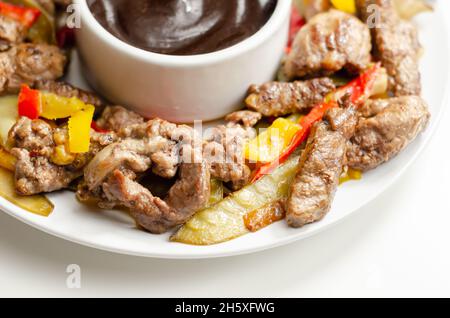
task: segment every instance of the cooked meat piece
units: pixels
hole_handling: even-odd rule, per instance
[[[345,109],[341,108],[333,108],[325,112],[324,119],[330,127],[332,131],[338,132],[342,134],[346,139],[350,139],[354,135],[357,123],[358,123],[358,118],[354,109],[354,108]]]
[[[250,168],[246,165],[244,153],[244,147],[247,140],[255,137],[257,133],[252,129],[246,129],[238,125],[229,125],[225,126],[218,126],[207,132],[206,131],[205,142],[203,149],[203,156],[211,167],[211,176],[224,182],[231,182],[233,190],[238,190],[247,184],[249,180],[251,172]]]
[[[256,125],[262,118],[262,117],[261,113],[257,112],[249,111],[238,111],[228,115],[225,117],[225,121],[235,124],[241,124],[245,127],[252,127]]]
[[[17,192],[23,195],[31,195],[46,192],[51,192],[63,189],[69,187],[70,183],[79,177],[83,175],[83,168],[97,152],[107,145],[113,142],[116,137],[112,134],[99,134],[91,131],[91,147],[89,153],[73,155],[75,154],[65,153],[65,144],[68,138],[67,127],[55,128],[43,120],[31,120],[23,116],[10,131],[9,140],[9,144],[13,147],[11,152],[17,159],[15,174]],[[63,163],[57,162],[62,155],[67,161]]]
[[[33,86],[37,81],[46,80],[55,80],[63,75],[66,58],[57,47],[45,44],[21,44],[12,47],[9,51],[0,53],[0,94],[14,93],[18,92],[22,83],[25,83]]]
[[[129,209],[132,215],[140,226],[152,233],[159,234],[167,231],[174,227],[185,223],[196,212],[205,207],[208,202],[210,195],[210,177],[208,164],[204,161],[200,163],[182,163],[180,169],[180,176],[175,185],[171,188],[167,197],[165,200],[153,196],[150,191],[138,183],[124,175],[120,170],[116,170],[104,186],[104,190],[108,197],[119,202]]]
[[[5,44],[1,46],[5,46],[7,48],[12,44],[16,44],[24,41],[27,31],[25,27],[21,23],[16,20],[0,14],[0,43]]]
[[[26,149],[32,151],[39,156],[44,156],[48,157],[52,154],[55,144],[53,138],[53,129],[50,124],[42,120],[31,120],[26,117],[21,117],[18,121],[10,130],[8,138],[8,143],[14,147]]]
[[[358,110],[359,115],[362,117],[367,118],[375,116],[389,106],[392,101],[390,101],[392,100],[388,98],[386,99],[370,99],[363,104]]]
[[[382,62],[390,77],[390,90],[397,96],[420,95],[421,91],[420,75],[418,62],[421,51],[421,46],[418,39],[417,31],[414,25],[407,21],[403,20],[399,17],[391,0],[356,0],[359,14],[364,22],[365,20],[371,28],[372,36],[374,43],[376,57]],[[375,4],[377,9],[376,14],[372,8]]]
[[[370,32],[367,26],[354,16],[337,10],[330,10],[330,11],[316,15],[299,31],[293,44],[292,50],[288,56],[284,67],[284,71],[288,78],[321,75],[330,75],[342,69],[344,69],[351,73],[358,73],[366,68],[371,60],[371,41]]]
[[[130,170],[136,173],[140,173],[145,172],[152,167],[154,172],[160,176],[166,178],[171,178],[175,177],[181,161],[189,162],[190,158],[188,156],[192,155],[192,150],[195,145],[195,131],[190,127],[182,125],[176,125],[160,119],[155,119],[143,124],[134,126],[134,131],[130,131],[127,137],[105,148],[94,157],[85,170],[85,181],[90,190],[94,190],[102,184],[115,170],[120,169]]]
[[[110,145],[98,153],[88,165],[85,170],[85,181],[91,191],[100,186],[115,170],[123,168],[131,170],[137,173],[141,173],[147,171],[151,166],[152,162],[150,158],[151,154],[162,151],[167,147],[169,141],[159,136],[146,139],[127,139]]]
[[[158,119],[154,119],[146,123],[135,125],[127,131],[128,138],[110,145],[97,154],[85,170],[85,183],[79,188],[78,197],[82,200],[90,200],[95,194],[100,207],[109,207],[117,205],[129,208],[132,215],[140,226],[153,233],[162,233],[175,226],[183,223],[197,211],[205,206],[209,198],[210,192],[210,179],[209,164],[201,158],[200,148],[195,148],[197,139],[194,130],[187,126],[177,125]],[[163,177],[172,179],[177,173],[180,166],[179,178],[165,200],[153,196],[151,192],[136,181],[138,175],[147,172],[150,168]]]
[[[49,158],[40,156],[36,157],[32,153],[25,149],[18,148],[14,148],[11,152],[17,159],[15,176],[16,180],[16,191],[22,195],[34,195],[34,194],[51,192],[63,189],[68,187],[72,181],[83,175],[82,170],[75,171],[71,171],[62,166],[58,166],[50,162]]]
[[[305,18],[309,21],[311,19],[316,15],[323,12],[328,11],[331,7],[331,5],[330,0],[299,0],[303,2],[304,14]]]
[[[252,85],[249,90],[249,95],[246,100],[246,105],[248,108],[258,112],[267,117],[274,116],[281,116],[296,112],[300,112],[310,108],[322,101],[327,94],[336,88],[332,80],[328,78],[320,78],[306,81],[297,81],[290,83],[274,82],[270,82],[260,86]]]
[[[81,89],[75,87],[65,82],[60,82],[45,80],[47,81],[40,81],[36,83],[35,88],[41,90],[49,92],[64,97],[70,98],[75,97],[87,104],[90,104],[96,107],[100,107],[104,105],[103,104],[100,98],[94,93],[85,91]]]
[[[407,96],[383,100],[371,101],[372,109],[381,111],[373,117],[360,119],[356,128],[356,132],[353,138],[349,142],[347,154],[347,161],[348,166],[354,169],[365,171],[375,168],[393,158],[413,141],[426,127],[429,121],[430,115],[426,103],[422,98],[415,96]]]
[[[315,222],[322,219],[329,211],[336,191],[338,186],[340,176],[342,172],[345,158],[348,137],[354,130],[356,123],[356,112],[353,107],[346,109],[334,109],[328,112],[324,121],[317,123],[312,130],[306,147],[302,154],[299,164],[299,171],[293,182],[287,204],[287,221],[290,226],[295,227],[301,227],[307,224]]]
[[[106,107],[101,116],[96,122],[99,127],[106,130],[110,130],[118,133],[122,130],[126,128],[131,126],[144,124],[145,121],[143,117],[134,112],[124,108],[120,106],[110,106]]]

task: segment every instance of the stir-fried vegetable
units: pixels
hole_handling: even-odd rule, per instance
[[[85,153],[89,151],[90,145],[90,138],[91,124],[95,110],[95,107],[91,105],[86,105],[86,108],[75,113],[70,117],[69,122],[69,148],[71,153]]]
[[[0,14],[6,16],[10,18],[18,21],[26,27],[29,28],[35,23],[41,14],[40,10],[34,8],[30,8],[22,6],[14,5],[4,2],[0,2]]]
[[[44,196],[37,195],[33,196],[20,196],[16,194],[14,184],[14,178],[12,173],[0,167],[0,196],[21,208],[35,214],[48,217],[52,212],[54,208],[53,204]]]
[[[259,209],[253,211],[244,216],[244,221],[246,228],[252,232],[256,232],[272,224],[285,218],[285,210],[283,202],[276,202],[268,205]]]
[[[86,108],[86,104],[79,99],[74,97],[70,98],[62,97],[55,94],[43,92],[41,95],[42,112],[39,116],[51,120],[59,119],[63,118],[67,118],[80,111]]]
[[[214,178],[212,178],[210,182],[211,186],[211,192],[209,201],[208,206],[212,206],[217,203],[224,199],[224,187],[222,181],[220,181]]]
[[[294,136],[300,128],[299,125],[285,118],[277,118],[268,129],[261,133],[257,137],[246,144],[245,153],[245,158],[251,162],[271,162],[276,159],[280,152],[287,147]]]
[[[357,105],[363,102],[368,98],[375,82],[380,68],[380,64],[376,64],[367,71],[345,86],[340,88],[334,93],[327,97],[324,102],[314,107],[311,112],[300,120],[300,128],[294,136],[290,143],[275,160],[260,167],[257,171],[252,181],[255,182],[265,175],[270,173],[282,163],[286,161],[293,152],[306,140],[313,125],[322,119],[327,110],[338,105],[337,100],[349,94],[351,102]]]
[[[433,10],[433,7],[424,0],[393,0],[395,6],[399,14],[403,19],[407,19],[408,20],[412,18],[416,15],[423,12],[428,12]]]
[[[17,96],[5,96],[0,98],[0,143],[3,147],[7,147],[6,143],[8,139],[8,135],[10,130],[16,122],[18,117],[17,103],[18,99]]]
[[[340,178],[340,179],[339,183],[342,184],[350,181],[357,180],[361,180],[362,178],[362,173],[361,171],[350,168],[347,168],[343,173]]]
[[[356,13],[356,9],[355,0],[331,0],[332,5],[337,9],[351,14],[355,14]]]
[[[15,169],[16,162],[16,158],[13,156],[3,148],[0,148],[0,167],[9,171],[14,171]]]
[[[289,34],[289,38],[287,47],[287,51],[288,53],[291,49],[291,48],[296,36],[300,29],[304,26],[306,22],[300,13],[298,8],[295,6],[293,6],[292,9],[290,24]]]
[[[22,85],[21,91],[19,97],[18,107],[20,116],[25,116],[31,119],[35,119],[42,117],[51,120],[69,118],[69,148],[71,153],[84,153],[89,151],[90,141],[90,134],[93,117],[95,111],[95,107],[85,103],[79,99],[62,97],[54,94],[31,89],[26,85]]]
[[[27,117],[33,120],[38,119],[42,111],[40,93],[38,90],[32,90],[27,84],[23,84],[20,91],[18,101],[18,112],[19,116],[23,117]]]
[[[40,1],[34,0],[7,0],[9,3],[26,7],[30,9],[39,11],[41,14],[29,30],[28,37],[32,42],[37,43],[48,43],[53,44],[56,42],[55,29],[55,25],[54,12],[47,11],[45,7],[41,5]]]
[[[299,158],[298,156],[294,156],[283,165],[279,167],[270,175],[264,176],[261,180],[238,191],[211,207],[199,212],[180,229],[171,239],[172,241],[189,244],[198,245],[210,245],[227,241],[245,234],[249,233],[244,221],[244,217],[251,212],[269,205],[284,199],[287,197],[290,185],[295,175]]]

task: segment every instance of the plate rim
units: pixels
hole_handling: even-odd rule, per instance
[[[382,190],[369,196],[364,202],[356,206],[334,221],[314,229],[307,232],[299,233],[275,240],[274,242],[256,246],[246,246],[234,251],[213,251],[207,254],[201,252],[202,246],[198,246],[198,249],[194,252],[190,251],[183,255],[177,254],[168,254],[153,252],[139,252],[117,247],[110,246],[102,243],[94,243],[89,240],[78,237],[67,235],[51,228],[43,227],[31,218],[25,216],[22,209],[5,200],[0,197],[0,211],[38,230],[55,237],[74,243],[91,248],[123,255],[127,255],[147,258],[168,259],[209,259],[236,256],[247,254],[255,253],[294,243],[295,242],[306,239],[327,230],[332,227],[337,225],[359,212],[378,197],[390,189],[418,158],[429,144],[440,125],[447,111],[447,107],[449,99],[449,90],[445,89],[438,113],[434,114],[435,119],[432,124],[428,127],[428,133],[423,139],[420,146],[418,148],[401,168],[394,172],[386,183]],[[435,8],[440,7],[440,19],[445,27],[442,33],[445,38],[445,51],[450,54],[450,44],[449,29],[450,23],[445,19],[444,10],[450,6],[447,2],[439,1]],[[444,87],[449,88],[450,82],[450,62],[447,62]]]

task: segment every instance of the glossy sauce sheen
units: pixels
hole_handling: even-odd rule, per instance
[[[234,45],[253,35],[267,23],[273,13],[276,6],[277,0],[131,0],[89,0],[88,4],[95,18],[112,34],[118,38],[138,48],[157,53],[173,55],[194,55],[214,52]]]

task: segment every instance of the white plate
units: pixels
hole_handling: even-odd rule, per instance
[[[438,1],[435,14],[426,14],[416,19],[425,53],[421,65],[423,88],[423,95],[429,104],[432,115],[432,120],[428,130],[399,156],[387,164],[370,173],[365,174],[363,181],[346,183],[338,191],[332,210],[323,221],[298,229],[291,229],[282,221],[254,234],[250,234],[226,243],[205,247],[192,246],[168,242],[169,235],[152,235],[136,229],[133,221],[123,212],[93,210],[77,202],[72,192],[55,193],[49,196],[56,206],[55,210],[49,218],[38,217],[25,211],[0,198],[0,208],[17,219],[52,235],[95,248],[119,253],[160,258],[209,258],[236,255],[258,251],[278,246],[302,239],[317,233],[344,219],[381,194],[403,173],[424,148],[435,130],[447,102],[446,91],[450,71],[448,59],[450,55],[448,43],[447,28],[445,21],[445,13],[449,6],[447,1]],[[74,58],[68,80],[78,85],[85,86],[80,75],[78,60]]]

